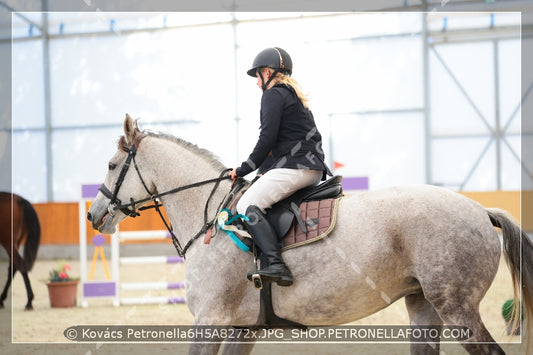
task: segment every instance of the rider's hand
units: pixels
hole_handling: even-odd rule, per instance
[[[232,168],[234,169],[227,174],[231,177],[231,178],[233,181],[234,183],[238,177],[237,178],[236,172],[236,168]]]

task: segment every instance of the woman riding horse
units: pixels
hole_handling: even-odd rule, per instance
[[[271,286],[272,306],[277,316],[306,326],[346,324],[365,317],[390,305],[399,298],[404,298],[411,325],[437,327],[448,325],[467,327],[472,337],[460,342],[470,354],[499,354],[503,352],[483,323],[479,310],[480,303],[493,281],[499,266],[502,250],[511,272],[515,304],[518,308],[520,294],[525,313],[524,319],[533,320],[533,244],[526,234],[501,210],[485,208],[478,203],[450,190],[433,186],[400,186],[344,196],[339,202],[336,226],[327,239],[284,251],[284,260],[297,278],[291,287]],[[239,275],[254,264],[252,256],[238,248],[231,239],[220,236],[212,238],[207,245],[201,241],[231,189],[229,179],[223,179],[227,168],[211,153],[179,138],[151,132],[141,132],[131,117],[125,116],[124,132],[116,152],[108,163],[109,169],[103,184],[87,215],[94,228],[105,234],[114,233],[118,224],[129,216],[137,216],[143,205],[160,198],[173,228],[178,254],[186,256],[186,290],[187,304],[194,317],[194,326],[226,326],[252,328],[265,326],[257,289]],[[439,355],[440,338],[427,335],[420,337],[411,336],[413,353]],[[225,347],[226,353],[250,354],[254,341],[243,336],[236,340],[230,338]],[[190,353],[216,354],[223,338],[210,343],[192,341]],[[531,322],[526,322],[522,333],[532,338]],[[494,227],[501,228],[502,244]]]
[[[239,214],[246,215],[250,220],[244,222],[248,230],[252,233],[255,242],[265,256],[266,264],[261,266],[261,270],[248,272],[247,276],[250,281],[253,274],[258,273],[264,282],[275,282],[280,286],[289,286],[294,282],[291,272],[282,259],[278,237],[275,231],[265,217],[265,210],[277,202],[289,196],[298,190],[308,186],[315,185],[331,173],[324,161],[324,154],[322,148],[322,138],[316,126],[313,115],[307,104],[308,99],[301,91],[296,80],[290,77],[293,66],[291,58],[286,51],[278,47],[272,47],[262,51],[255,57],[252,67],[246,74],[257,78],[257,86],[263,91],[260,114],[260,134],[254,149],[246,161],[229,173],[233,180],[246,175],[260,168],[260,171],[266,171],[243,195],[236,207]],[[271,166],[264,169],[264,164],[270,153],[272,157]]]

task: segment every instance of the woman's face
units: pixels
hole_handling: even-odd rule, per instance
[[[258,70],[257,72],[256,70],[256,74],[257,80],[256,84],[262,91],[262,81],[261,77]]]
[[[262,89],[263,82],[259,73],[259,70],[261,70],[264,82],[267,82],[270,77],[270,71],[267,69],[263,68],[256,71],[256,73],[257,80],[256,84],[259,88],[261,91]]]

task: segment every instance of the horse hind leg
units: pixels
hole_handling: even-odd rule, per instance
[[[17,267],[13,267],[13,272],[10,264],[8,270],[8,277],[5,286],[1,295],[0,296],[0,309],[4,309],[4,302],[7,297],[8,291],[12,282],[12,280],[17,271]],[[23,277],[27,295],[28,300],[24,310],[33,310],[32,302],[34,298],[34,294],[31,285],[27,272],[21,272]]]
[[[503,350],[495,341],[483,323],[477,307],[471,309],[463,308],[458,308],[454,313],[446,313],[443,317],[446,323],[450,325],[457,325],[464,326],[471,330],[472,336],[460,344],[471,354],[491,354],[489,355],[506,354]]]
[[[8,267],[8,274],[6,283],[2,293],[0,296],[0,309],[3,309],[4,307],[4,302],[7,297],[7,295],[9,288],[11,284],[14,273],[11,268],[11,263]]]
[[[435,329],[440,333],[443,323],[434,307],[427,301],[422,293],[405,296],[405,302],[411,324],[414,327],[418,326],[431,327],[431,329]],[[410,349],[412,354],[429,355],[433,354],[438,355],[440,351],[440,338],[432,338],[430,332],[421,332],[420,334],[429,335],[425,338],[414,338],[414,332],[412,332]]]
[[[12,277],[14,277],[15,273],[19,270],[22,275],[24,282],[27,295],[27,303],[24,310],[33,310],[32,302],[34,298],[34,294],[31,285],[28,275],[28,268],[26,263],[19,253],[18,250],[14,250],[14,259]],[[4,295],[2,293],[2,298]],[[7,290],[4,291],[7,293]]]
[[[426,295],[427,298],[446,325],[453,326],[460,326],[468,328],[470,336],[468,339],[460,342],[467,352],[471,354],[488,354],[486,355],[506,354],[503,350],[495,341],[492,337],[482,321],[479,311],[479,298],[471,293],[469,297],[457,290],[452,296],[448,296],[445,300],[441,293],[441,297],[433,297]]]
[[[34,298],[34,294],[32,290],[31,284],[27,272],[22,272],[21,270],[21,273],[23,277],[26,290],[27,294],[27,303],[25,307],[25,310],[33,310],[32,302]]]

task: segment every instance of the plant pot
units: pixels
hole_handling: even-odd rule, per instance
[[[73,281],[67,281],[51,282],[47,283],[49,293],[50,303],[52,308],[57,307],[72,307],[76,306],[77,292],[77,287],[79,280]]]

